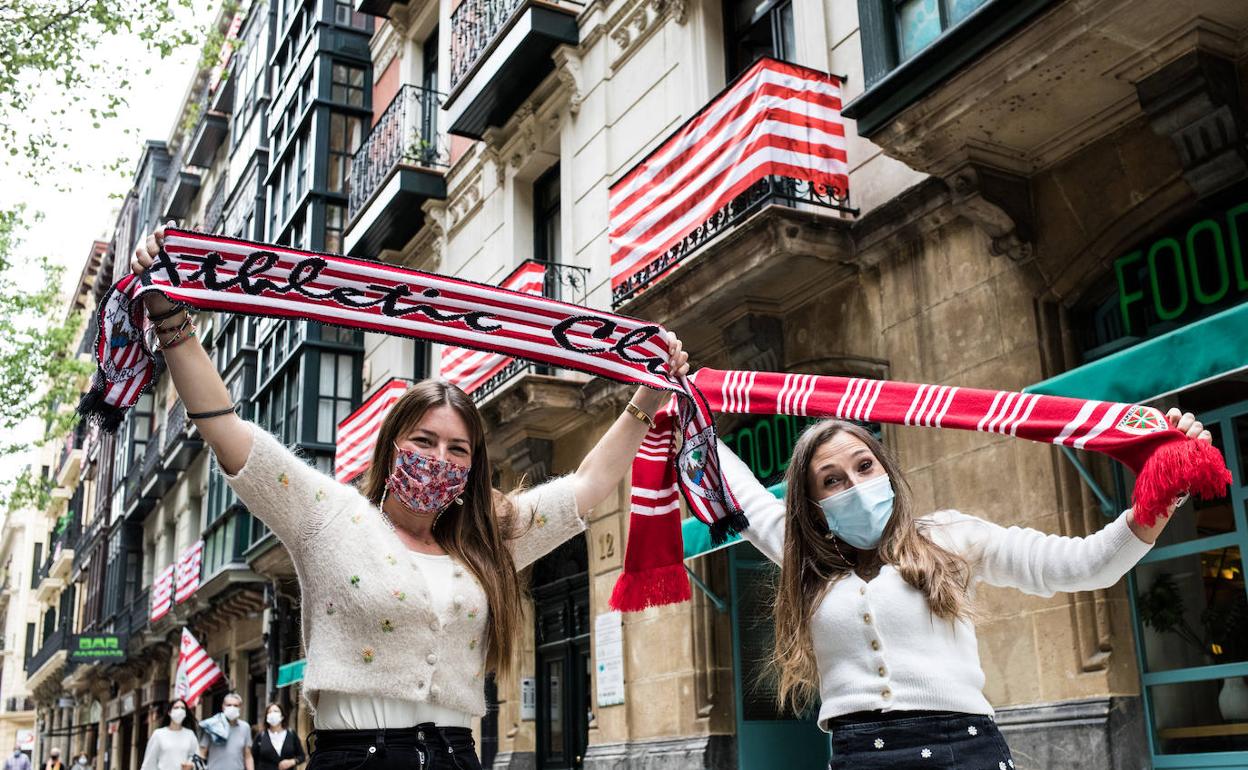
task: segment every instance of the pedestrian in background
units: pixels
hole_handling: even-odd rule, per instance
[[[193,758],[196,754],[198,747],[194,718],[190,715],[185,700],[178,698],[171,703],[160,728],[154,731],[148,741],[140,770],[193,770]]]
[[[199,753],[207,762],[207,770],[255,770],[251,750],[252,737],[250,724],[240,719],[242,702],[240,694],[232,692],[224,697],[222,712],[201,722],[201,734],[199,744]]]
[[[21,750],[20,746],[15,746],[13,754],[5,760],[3,770],[32,770],[32,764],[28,756]]]
[[[255,760],[256,770],[290,770],[303,763],[306,759],[302,743],[294,729],[288,726],[285,710],[279,703],[270,703],[266,710],[266,726],[255,738],[252,747],[252,755]]]

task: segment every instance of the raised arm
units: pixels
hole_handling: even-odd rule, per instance
[[[608,430],[585,456],[576,471],[570,477],[578,514],[583,517],[619,485],[637,453],[655,412],[666,404],[671,395],[642,386],[637,389],[630,402],[633,408],[646,416],[642,417],[629,410],[623,411]],[[688,372],[688,354],[683,351],[682,343],[674,335],[669,342],[668,372],[681,377]]]
[[[222,469],[229,473],[236,473],[244,464],[251,450],[252,434],[250,427],[233,412],[214,417],[196,418],[194,414],[208,414],[232,407],[233,400],[216,369],[197,337],[192,334],[193,322],[186,310],[179,310],[160,294],[152,292],[143,296],[149,317],[157,325],[157,337],[175,388],[185,407],[189,418],[195,422],[200,434],[213,450]],[[130,265],[134,274],[141,274],[149,268],[158,254],[164,238],[164,227],[160,227],[137,248]]]
[[[744,538],[753,544],[770,560],[777,564],[782,564],[785,533],[785,505],[763,486],[739,457],[720,440],[718,447],[720,463],[727,485],[741,506],[750,523],[741,533]]]

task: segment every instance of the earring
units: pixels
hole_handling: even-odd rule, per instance
[[[464,500],[462,496],[458,496],[460,497],[455,498],[454,503],[461,506],[464,505]]]

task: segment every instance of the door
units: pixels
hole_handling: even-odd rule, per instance
[[[774,580],[777,568],[750,544],[743,542],[729,549],[732,598],[733,647],[739,770],[771,770],[775,768],[805,769],[826,767],[829,756],[827,736],[816,726],[815,711],[801,717],[779,709],[776,702],[776,675],[769,665],[774,639],[774,626],[771,611]]]
[[[587,741],[590,709],[589,602],[586,543],[583,535],[567,542],[535,565],[533,593],[536,621],[537,766],[543,770],[568,770],[582,767]]]

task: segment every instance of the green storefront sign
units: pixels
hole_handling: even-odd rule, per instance
[[[126,640],[124,636],[109,634],[76,634],[71,636],[69,648],[69,661],[86,663],[101,662],[117,662],[126,660]]]
[[[721,437],[725,444],[736,453],[758,478],[765,483],[772,483],[779,480],[787,467],[795,443],[804,428],[816,421],[811,417],[782,415],[767,415]]]
[[[1240,192],[1230,205],[1212,207],[1196,219],[1172,229],[1118,258],[1113,265],[1117,286],[1117,302],[1122,324],[1121,335],[1127,337],[1152,337],[1160,324],[1169,328],[1186,323],[1216,308],[1228,307],[1248,298],[1248,202],[1243,202],[1244,193]]]

